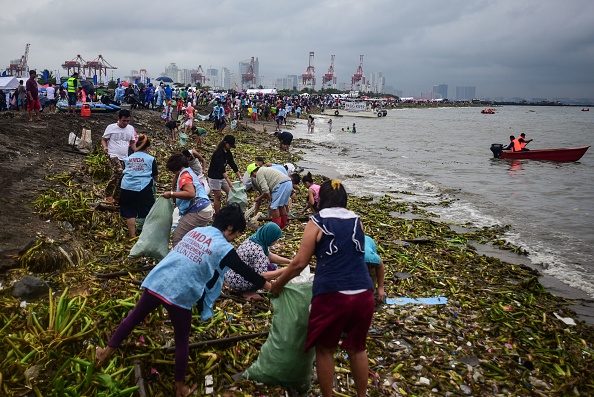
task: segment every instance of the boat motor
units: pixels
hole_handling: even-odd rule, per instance
[[[501,144],[492,144],[490,148],[491,151],[493,152],[494,158],[501,158],[501,154],[503,150],[503,145]]]

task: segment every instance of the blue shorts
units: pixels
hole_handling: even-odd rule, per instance
[[[77,102],[77,97],[76,93],[68,92],[68,105],[71,106],[75,106]]]
[[[271,193],[271,203],[269,208],[273,210],[279,208],[279,207],[288,205],[289,199],[291,195],[292,191],[292,184],[290,180],[286,180],[288,181],[281,183],[274,188]]]

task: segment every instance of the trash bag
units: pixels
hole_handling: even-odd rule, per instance
[[[244,378],[270,385],[278,385],[295,389],[298,393],[304,393],[310,388],[314,358],[316,349],[312,348],[306,353],[304,350],[307,334],[307,328],[309,313],[309,308],[312,297],[312,281],[302,283],[289,282],[284,288],[283,292],[276,298],[271,299],[274,309],[272,323],[268,338],[262,347],[258,359],[243,374]]]
[[[248,199],[245,186],[242,182],[234,181],[232,187],[229,192],[228,197],[228,201],[227,199],[228,204],[237,203],[240,207],[243,212],[247,206]]]
[[[183,147],[185,146],[187,141],[189,138],[189,136],[183,132],[180,131],[178,134],[179,138],[179,143],[181,147]]]
[[[71,132],[69,134],[68,141],[68,145],[78,147],[78,146],[81,142],[81,138],[78,137],[75,133]]]
[[[91,130],[89,129],[83,128],[81,136],[80,142],[77,146],[79,150],[85,150],[89,151],[93,149],[92,144]]]
[[[142,231],[137,241],[130,251],[129,257],[151,257],[159,260],[164,258],[169,253],[169,239],[172,225],[173,203],[171,199],[167,199],[163,197],[159,197],[155,202],[145,220]]]

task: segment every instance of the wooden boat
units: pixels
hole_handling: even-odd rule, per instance
[[[590,146],[585,146],[570,148],[557,148],[534,150],[515,152],[506,150],[502,150],[503,145],[499,144],[492,144],[491,149],[495,158],[510,159],[521,159],[542,160],[564,162],[571,162],[578,161],[586,152]]]

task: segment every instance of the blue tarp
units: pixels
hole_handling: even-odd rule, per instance
[[[419,298],[398,297],[396,298],[386,298],[385,304],[391,305],[389,304],[398,305],[404,305],[408,304],[423,305],[436,305],[447,304],[448,299],[445,297],[420,298]]]

